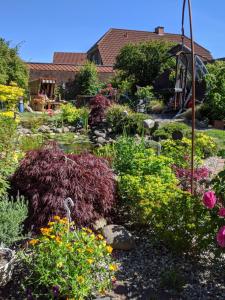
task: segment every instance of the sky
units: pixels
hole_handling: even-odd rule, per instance
[[[53,51],[74,52],[85,52],[110,28],[117,28],[154,31],[154,28],[160,25],[165,27],[165,31],[171,33],[180,33],[181,29],[181,22],[182,0],[82,0],[0,0],[0,36],[6,40],[11,42],[11,46],[20,45],[20,55],[25,61],[34,62],[52,62]],[[192,0],[194,37],[197,42],[209,50],[210,50],[214,58],[225,57],[225,0]],[[190,34],[186,23],[186,35]]]

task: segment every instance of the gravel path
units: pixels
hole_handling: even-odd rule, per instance
[[[197,259],[187,257],[180,257],[170,252],[166,247],[161,244],[156,245],[152,240],[151,234],[148,238],[145,233],[136,235],[136,248],[131,251],[117,251],[115,255],[117,259],[121,264],[121,270],[117,276],[118,280],[117,284],[114,289],[114,293],[109,294],[107,299],[119,300],[120,299],[144,299],[148,300],[181,299],[190,299],[194,300],[200,299],[205,300],[218,299],[225,300],[225,273],[224,269],[225,261],[225,255],[220,258],[214,258],[214,254],[206,253]],[[172,281],[175,275],[176,281]]]

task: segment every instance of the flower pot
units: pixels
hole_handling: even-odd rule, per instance
[[[214,127],[214,128],[219,129],[225,130],[224,129],[225,124],[224,120],[214,120],[214,125],[213,123]]]
[[[0,248],[0,287],[2,287],[4,286],[11,280],[14,266],[15,257],[13,251],[7,248]]]

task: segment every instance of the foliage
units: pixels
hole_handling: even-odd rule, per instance
[[[180,292],[182,291],[185,284],[185,280],[184,276],[179,269],[169,267],[169,268],[164,271],[160,274],[161,279],[160,282],[161,287],[171,290],[172,289],[178,292]]]
[[[26,89],[28,84],[28,72],[27,68],[25,64],[19,56],[18,54],[19,50],[19,47],[17,46],[14,48],[10,48],[10,43],[5,41],[4,39],[0,38],[0,84],[6,85],[10,85],[13,81],[14,82],[20,87],[24,89]]]
[[[0,100],[1,102],[5,102],[8,109],[15,109],[19,99],[20,96],[21,98],[24,94],[24,89],[20,88],[16,86],[11,86],[1,85],[0,83]]]
[[[225,62],[223,61],[217,61],[215,62],[207,65],[208,72],[210,72],[206,75],[207,93],[206,100],[204,104],[205,112],[210,119],[217,120],[223,120],[225,117],[225,83]]]
[[[106,97],[100,94],[97,95],[91,99],[90,103],[91,111],[89,115],[89,124],[93,126],[93,125],[97,125],[97,124],[102,122],[105,117],[106,111],[109,106],[110,108],[111,102]]]
[[[64,122],[72,125],[76,125],[80,124],[84,126],[87,124],[88,116],[89,113],[87,109],[85,108],[77,108],[70,103],[61,106],[61,117],[63,121]]]
[[[77,81],[79,89],[79,94],[84,95],[96,95],[100,86],[97,69],[95,64],[91,62],[87,62],[83,67],[82,66],[77,77]]]
[[[0,196],[0,245],[8,246],[12,246],[11,245],[22,237],[23,223],[27,216],[28,208],[27,210],[27,205],[23,198],[18,196],[15,202],[13,199],[9,199],[9,198],[6,194],[2,196]]]
[[[209,157],[214,156],[217,154],[218,148],[216,143],[213,138],[204,133],[200,132],[197,132],[195,136],[195,144],[197,151],[202,152],[202,157],[205,158]]]
[[[113,105],[107,110],[106,115],[106,119],[108,123],[112,128],[114,133],[122,133],[125,131],[126,133],[133,134],[137,133],[140,134],[144,133],[144,128],[143,121],[150,118],[149,117],[149,116],[144,114],[133,112],[128,106],[115,104],[116,105]]]
[[[106,245],[106,242],[101,235],[95,236],[90,229],[86,228],[79,230],[65,219],[61,219],[56,215],[47,227],[41,229],[42,235],[36,239],[30,240],[32,255],[25,254],[24,259],[28,269],[28,279],[23,283],[25,284],[30,296],[34,297],[38,295],[39,299],[71,299],[75,297],[78,299],[85,299],[95,293],[103,293],[112,286],[112,283],[115,279],[114,274],[117,269],[117,265],[113,263],[111,256],[112,248]],[[68,226],[70,229],[68,232]]]
[[[177,131],[182,133],[184,137],[189,137],[191,132],[189,127],[186,124],[178,122],[171,122],[161,126],[161,127],[154,131],[153,136],[156,139],[171,139],[173,134],[173,133],[177,132]]]
[[[152,41],[148,42],[135,44],[128,44],[123,47],[120,52],[117,58],[115,68],[122,71],[127,78],[134,78],[135,84],[141,86],[152,85],[154,80],[167,69],[175,68],[175,62],[174,58],[171,58],[168,51],[172,46],[172,44],[167,42],[159,41]]]
[[[199,167],[201,168],[196,168],[194,171],[194,191],[196,195],[203,195],[205,190],[206,190],[207,184],[209,180],[210,173],[208,169],[204,167]],[[186,191],[191,192],[191,183],[192,173],[190,168],[181,168],[174,165],[173,168],[175,172],[176,176],[179,180],[182,190]]]
[[[224,206],[225,204],[225,172],[224,170],[220,172],[219,172],[214,179],[213,179],[211,183],[216,194],[219,199],[224,202]]]
[[[150,100],[154,97],[153,88],[152,86],[148,86],[144,87],[139,87],[136,93],[135,94],[138,99],[149,100]]]
[[[53,214],[57,214],[63,216],[65,213],[63,205],[63,200],[70,196],[74,201],[75,205],[72,211],[72,217],[80,224],[84,225],[89,224],[101,216],[107,216],[112,209],[115,202],[115,186],[114,175],[108,166],[107,161],[89,154],[76,155],[72,154],[67,155],[55,145],[49,144],[41,149],[28,152],[15,173],[11,179],[12,187],[16,193],[19,189],[20,194],[24,195],[29,202],[29,213],[27,223],[29,229],[33,224],[36,229],[47,224]]]
[[[211,137],[216,144],[218,153],[216,153],[220,156],[225,157],[225,131],[216,129],[211,129],[204,132],[207,136]]]
[[[29,129],[34,133],[36,133],[40,127],[48,122],[48,115],[45,113],[41,114],[33,113],[22,113],[24,114],[20,114],[20,123],[22,127]]]
[[[15,120],[10,117],[4,116],[5,115],[0,115],[0,197],[5,194],[5,193],[9,186],[8,179],[9,175],[11,175],[15,169],[17,165],[17,159],[16,146],[17,134],[16,129],[17,131],[17,124]]]
[[[170,248],[178,252],[184,252],[193,251],[197,252],[206,249],[214,245],[215,235],[218,225],[210,214],[204,207],[200,199],[186,192],[176,191],[168,203],[161,203],[161,206],[155,208],[155,211],[151,219],[151,223],[158,237],[164,241]]]
[[[155,114],[162,113],[165,107],[165,105],[163,101],[161,100],[151,100],[147,105],[147,112],[151,114],[151,113]]]

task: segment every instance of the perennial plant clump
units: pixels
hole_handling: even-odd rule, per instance
[[[105,117],[105,114],[108,107],[110,107],[111,103],[106,97],[100,94],[98,94],[93,98],[91,99],[90,104],[91,111],[89,115],[89,123],[91,126],[96,125],[102,122]]]
[[[32,225],[36,229],[48,223],[52,216],[56,214],[64,217],[65,213],[63,202],[65,198],[71,197],[75,204],[72,210],[72,217],[76,220],[77,224],[88,225],[96,219],[103,216],[107,216],[112,210],[115,203],[115,182],[114,175],[108,165],[107,161],[89,154],[76,155],[72,154],[67,155],[54,144],[49,144],[40,149],[28,152],[19,167],[11,179],[11,184],[16,194],[18,191],[28,199],[29,205],[29,212],[26,225],[31,229]]]
[[[115,273],[118,269],[118,265],[114,263],[111,255],[113,248],[107,245],[102,235],[96,235],[88,228],[77,229],[73,222],[68,222],[67,218],[61,218],[56,215],[51,220],[46,227],[40,228],[41,234],[29,242],[31,254],[25,252],[22,256],[28,272],[23,284],[26,289],[27,296],[34,298],[38,295],[38,299],[83,299],[94,294],[103,294],[112,287],[112,283],[116,280]]]

